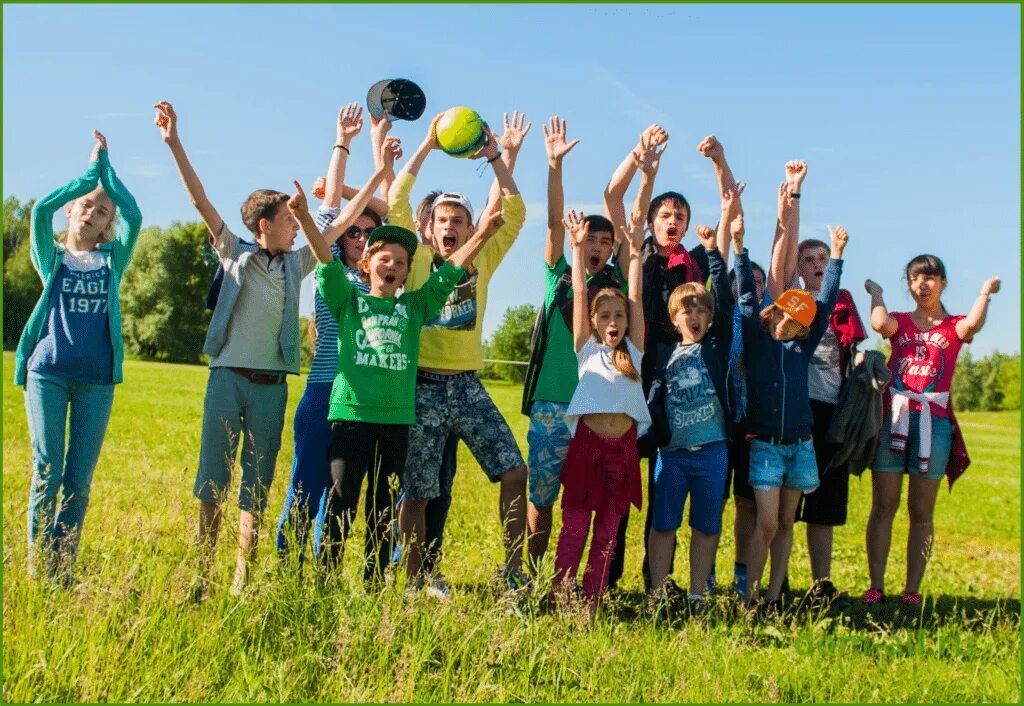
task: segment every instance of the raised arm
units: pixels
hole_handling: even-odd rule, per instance
[[[736,182],[734,187],[726,188],[722,193],[721,213],[716,235],[716,248],[727,266],[730,252],[730,245],[733,241],[731,230],[732,224],[738,220],[741,228],[743,221],[743,210],[740,197],[746,186],[743,182]]]
[[[640,155],[648,144],[651,135],[665,132],[657,125],[650,125],[641,135],[636,146],[634,146],[614,171],[604,191],[603,197],[606,215],[616,229],[617,234],[626,226],[624,203],[625,195],[639,166]],[[648,141],[644,142],[647,135]]]
[[[991,295],[999,292],[1001,285],[1001,279],[997,276],[993,276],[984,282],[980,292],[967,316],[957,322],[956,327],[957,334],[961,340],[969,341],[972,337],[981,331],[986,321],[988,308]]]
[[[584,260],[583,248],[589,231],[589,223],[585,222],[583,213],[577,214],[575,210],[571,210],[566,216],[562,226],[569,232],[572,254],[573,327],[574,348],[577,353],[581,350],[591,335],[591,329],[589,317],[589,303],[587,294],[586,267]]]
[[[381,120],[375,120],[371,115],[371,146],[375,168],[379,168],[384,165],[381,156],[384,142],[393,125],[386,111]],[[396,177],[392,165],[391,169],[386,171],[379,190],[380,196],[379,202],[383,205],[383,211],[378,210],[376,196],[372,199],[369,207],[374,210],[382,217],[387,213],[387,200],[391,185]]]
[[[450,256],[447,261],[455,266],[463,268],[467,267],[473,260],[487,242],[505,223],[501,211],[493,212],[488,221],[480,223],[474,233],[467,242]]]
[[[629,336],[636,348],[642,353],[645,349],[645,322],[643,304],[643,287],[642,266],[640,254],[644,237],[644,227],[646,220],[646,213],[641,214],[635,210],[631,215],[628,227],[623,230],[623,238],[629,248],[627,283],[630,309],[629,314]]]
[[[532,127],[532,122],[526,123],[526,114],[514,111],[512,119],[509,119],[508,113],[503,114],[503,134],[497,140],[502,149],[501,158],[510,173],[514,173],[515,165],[524,140],[526,136]],[[488,220],[493,213],[501,208],[502,189],[497,178],[492,183],[488,196],[488,200],[480,216],[480,222]]]
[[[324,206],[328,208],[339,208],[343,195],[344,177],[352,141],[362,129],[362,108],[353,102],[340,108],[338,112],[336,126],[336,138],[328,168],[325,187]]]
[[[725,157],[724,148],[714,135],[708,135],[698,144],[697,149],[701,154],[711,160],[715,172],[720,194],[724,197],[726,190],[733,190],[737,188],[736,181]]]
[[[372,195],[383,179],[388,169],[393,169],[394,160],[401,155],[401,148],[399,138],[390,135],[385,140],[381,149],[382,155],[382,163],[359,191],[346,205],[322,235],[327,243],[334,243],[348,228],[352,226],[366,207]]]
[[[109,154],[105,137],[97,131],[93,131],[93,135],[101,146],[98,153],[100,167],[99,180],[104,190],[118,209],[127,226],[123,234],[118,236],[118,240],[125,249],[129,258],[138,238],[142,222],[142,215],[133,196],[118,177],[109,160]]]
[[[792,285],[797,271],[799,228],[799,201],[803,183],[807,172],[807,166],[804,161],[792,160],[785,164],[786,180],[779,188],[778,201],[778,216],[775,239],[773,245],[766,289],[774,299]]]
[[[211,235],[211,241],[215,242],[222,232],[224,222],[218,212],[207,198],[203,187],[186,154],[178,135],[176,114],[171,104],[165,100],[153,105],[158,111],[154,122],[159,129],[163,140],[170,150],[190,201],[199,213]]]
[[[553,267],[564,254],[565,227],[562,220],[564,212],[564,194],[562,176],[562,167],[563,159],[579,141],[566,142],[566,121],[560,119],[557,115],[550,118],[548,125],[542,126],[548,162],[547,201],[547,238],[545,248],[545,261],[549,267]]]
[[[519,194],[519,189],[515,182],[511,171],[501,158],[502,154],[499,150],[497,139],[489,128],[484,128],[488,138],[482,148],[473,155],[471,159],[486,159],[493,169],[496,182],[500,190],[502,198]]]
[[[654,186],[662,155],[667,147],[668,133],[659,126],[654,125],[641,135],[638,149],[631,153],[635,166],[641,173],[641,183],[636,196],[630,218],[637,213],[645,220],[652,200]],[[606,204],[606,212],[614,214],[609,217],[615,229],[618,246],[617,258],[621,262],[626,262],[629,257],[629,242],[618,236],[628,228],[623,204],[620,198],[617,209]]]
[[[897,332],[898,324],[894,317],[890,314],[884,302],[882,286],[869,279],[864,282],[865,289],[870,296],[871,301],[870,324],[873,330],[881,335],[884,340],[890,338]]]
[[[309,244],[311,250],[320,264],[326,264],[334,260],[329,243],[322,235],[317,227],[313,218],[309,212],[306,197],[298,181],[293,181],[296,192],[287,202],[288,209],[298,221]]]

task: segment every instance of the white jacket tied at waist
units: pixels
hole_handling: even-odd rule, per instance
[[[890,444],[892,451],[905,452],[909,430],[910,410],[910,401],[915,401],[921,404],[919,428],[918,470],[922,473],[927,473],[929,469],[932,419],[930,403],[934,403],[945,409],[949,402],[949,392],[916,393],[911,391],[890,388],[891,402],[891,421]]]

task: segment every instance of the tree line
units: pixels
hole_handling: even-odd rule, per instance
[[[154,226],[143,229],[132,265],[125,271],[121,292],[125,350],[129,356],[154,360],[199,364],[206,362],[202,349],[211,314],[205,307],[205,298],[217,265],[216,255],[207,244],[207,232],[202,222],[174,222],[166,229]],[[13,349],[42,291],[42,284],[31,263],[29,234],[32,200],[23,203],[12,195],[4,200],[3,262],[4,274],[3,309],[3,348]],[[1020,410],[1020,356],[996,352],[976,359],[966,349],[959,361],[951,392],[957,410]],[[496,332],[485,343],[484,358],[524,362],[529,359],[531,334],[539,308],[531,303],[508,307]],[[481,377],[522,383],[526,366],[487,362]],[[302,319],[302,365],[307,368],[312,357],[307,318]],[[878,347],[887,352],[887,343]]]

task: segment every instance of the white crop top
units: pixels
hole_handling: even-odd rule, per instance
[[[579,378],[579,383],[564,416],[571,435],[575,435],[579,419],[582,415],[597,413],[625,413],[637,422],[637,437],[642,436],[652,424],[640,381],[630,379],[616,368],[612,360],[612,348],[599,343],[591,337],[577,354]],[[627,336],[626,344],[635,369],[640,372],[642,355]]]

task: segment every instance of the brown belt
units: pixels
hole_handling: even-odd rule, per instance
[[[247,379],[254,384],[259,384],[274,385],[284,383],[286,379],[286,373],[263,373],[246,368],[238,367],[228,367],[227,369]]]

